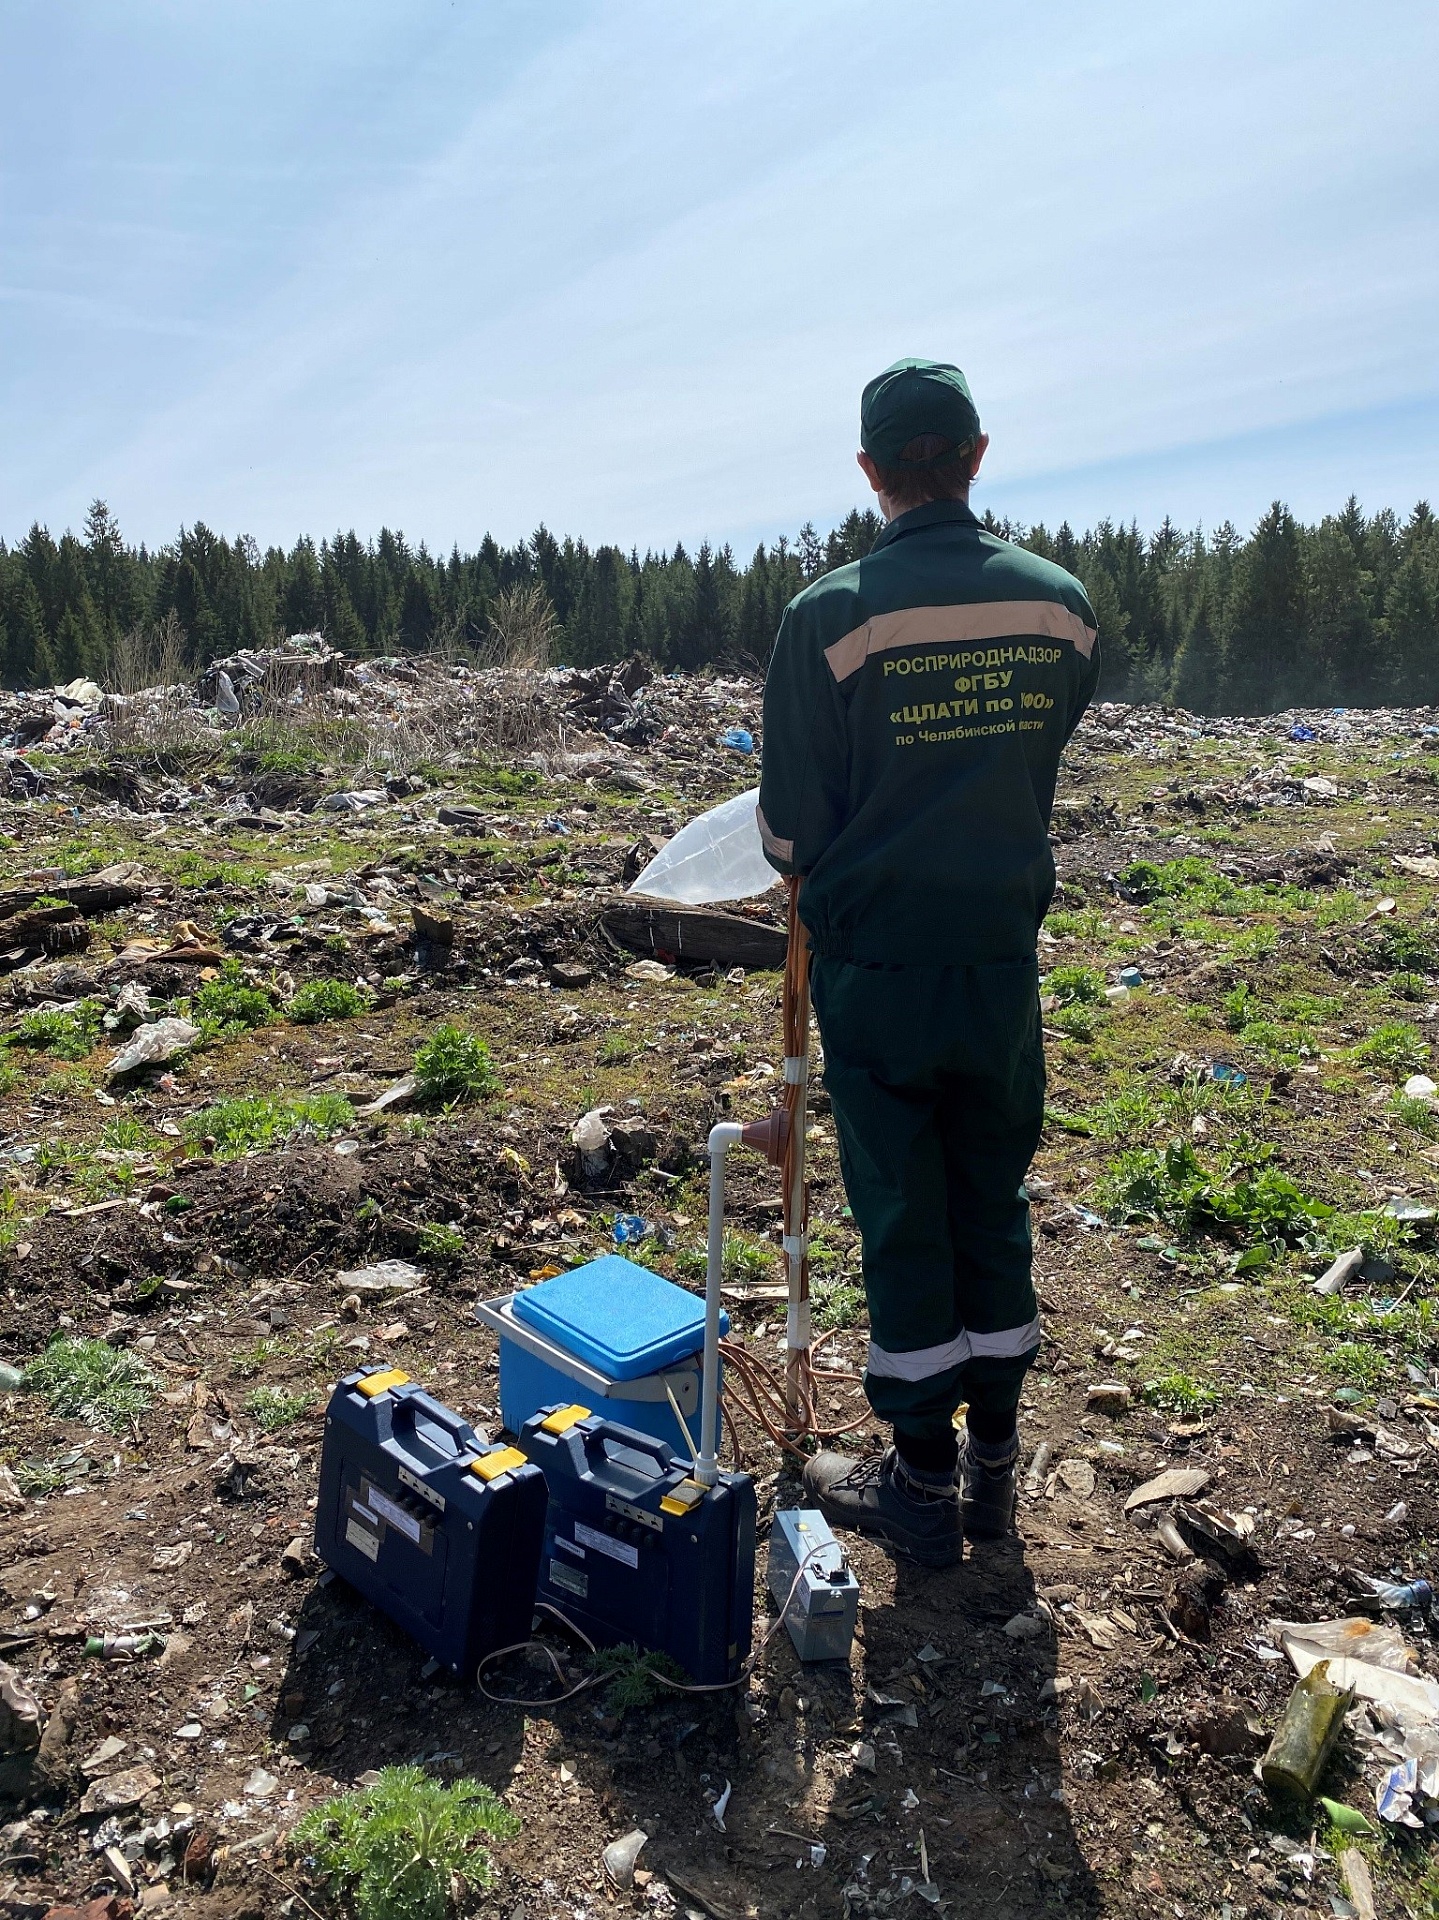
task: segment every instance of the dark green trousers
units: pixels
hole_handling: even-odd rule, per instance
[[[1036,961],[945,968],[869,966],[815,957],[810,975],[846,1190],[861,1240],[871,1339],[865,1385],[872,1408],[901,1436],[926,1446],[942,1439],[962,1402],[993,1425],[1016,1408],[1024,1375],[1036,1356],[1041,1332],[1032,1281],[1029,1205],[1023,1182],[1041,1133],[1045,1082]]]

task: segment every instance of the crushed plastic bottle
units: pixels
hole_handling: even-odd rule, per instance
[[[757,788],[749,790],[699,816],[680,830],[642,871],[628,892],[693,905],[752,897],[768,890],[779,877],[764,857],[756,818]]]
[[[649,1236],[653,1230],[650,1223],[642,1217],[634,1215],[617,1215],[613,1223],[612,1234],[617,1245],[636,1244]]]
[[[1424,1611],[1432,1604],[1434,1593],[1431,1583],[1423,1579],[1402,1583],[1356,1572],[1351,1575],[1359,1603],[1369,1612],[1393,1612]]]

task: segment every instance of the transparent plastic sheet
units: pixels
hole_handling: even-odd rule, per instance
[[[781,878],[764,858],[756,817],[757,788],[745,792],[697,817],[672,837],[632,884],[629,893],[694,905],[742,899],[761,894]]]

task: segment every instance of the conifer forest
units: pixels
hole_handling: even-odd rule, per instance
[[[740,561],[727,545],[641,553],[538,531],[511,548],[486,535],[472,553],[435,554],[389,529],[364,542],[353,532],[262,550],[251,536],[226,537],[198,522],[158,549],[129,545],[106,503],[95,501],[80,532],[55,537],[38,523],[14,545],[0,541],[0,681],[11,687],[62,683],[82,674],[102,678],[123,636],[168,624],[191,667],[289,633],[319,631],[348,655],[483,651],[498,601],[523,589],[542,605],[550,659],[585,666],[642,653],[661,668],[692,670],[720,663],[764,665],[785,603],[814,577],[866,554],[881,526],[875,513],[855,511],[825,537],[808,524]],[[1415,705],[1439,702],[1439,526],[1427,501],[1403,517],[1387,507],[1368,516],[1352,496],[1341,510],[1307,526],[1277,500],[1247,536],[1227,522],[1213,531],[1182,531],[1168,520],[1153,534],[1106,520],[1084,532],[984,518],[992,530],[1053,559],[1082,578],[1097,613],[1104,649],[1106,698],[1171,702],[1201,713],[1266,713],[1297,705]]]

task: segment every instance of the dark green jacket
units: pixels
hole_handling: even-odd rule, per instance
[[[766,684],[759,820],[766,855],[781,872],[806,875],[799,906],[817,953],[880,964],[975,964],[1030,955],[1055,885],[1048,831],[1060,754],[1093,693],[1099,668],[1095,617],[1082,585],[1059,567],[984,531],[966,505],[945,500],[910,511],[887,525],[869,556],[822,577],[793,600],[783,616]]]

